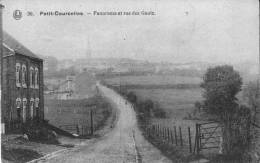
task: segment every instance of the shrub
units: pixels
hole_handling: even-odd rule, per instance
[[[223,126],[223,131],[222,135],[223,139],[222,145],[223,149],[223,154],[228,155],[242,155],[249,143],[248,137],[249,135],[249,126],[247,126],[251,119],[250,114],[250,110],[243,106],[239,106],[238,101],[236,97],[237,93],[241,90],[242,80],[238,72],[234,70],[232,66],[226,65],[222,66],[217,66],[213,68],[208,68],[203,78],[201,86],[204,90],[203,97],[204,97],[203,106],[204,111],[210,115],[214,116]],[[195,106],[199,107],[198,102]]]
[[[59,142],[57,138],[57,134],[54,131],[50,130],[43,125],[41,124],[27,123],[24,128],[24,135],[25,133],[28,137],[30,141],[34,141],[49,144],[59,144]]]

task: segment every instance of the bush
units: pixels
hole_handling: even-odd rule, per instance
[[[137,103],[137,97],[133,92],[129,92],[127,95],[128,100],[132,103],[135,104]]]
[[[50,130],[43,125],[41,124],[37,124],[29,123],[31,124],[26,124],[24,130],[24,135],[25,133],[28,137],[30,141],[34,141],[49,144],[59,144],[59,142],[57,138],[57,134],[54,131]]]
[[[135,109],[136,113],[137,111],[137,116],[143,121],[145,120],[146,122],[149,118],[153,117],[160,118],[166,118],[166,112],[161,108],[160,107],[158,103],[156,103],[149,99],[143,101],[139,99],[138,98],[135,93],[131,91],[129,93],[125,87],[118,87],[110,86],[110,87],[123,96],[127,98],[130,102],[136,106]]]
[[[157,108],[157,107],[153,109],[154,117],[159,118],[166,118],[166,113],[163,109],[159,108]]]

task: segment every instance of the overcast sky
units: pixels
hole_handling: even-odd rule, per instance
[[[257,62],[259,51],[259,35],[258,0],[148,0],[108,0],[66,0],[1,0],[5,6],[4,13],[4,29],[36,54],[47,55],[51,55],[60,58],[77,58],[85,56],[88,46],[88,39],[93,57],[127,57],[139,59],[147,59],[153,61],[189,62],[194,61],[223,62],[233,63],[241,61],[253,61]],[[76,11],[86,13],[96,11],[153,11],[157,15],[149,16],[95,16],[91,15],[79,16],[39,16],[40,11],[57,11]],[[13,10],[20,9],[24,14],[20,21],[13,18]],[[31,17],[26,16],[26,11],[32,11],[35,16]]]

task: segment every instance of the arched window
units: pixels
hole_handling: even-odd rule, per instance
[[[36,113],[36,117],[39,118],[39,98],[35,98],[35,107]]]
[[[23,122],[26,122],[26,113],[27,99],[25,98],[23,98],[23,113],[22,111]]]
[[[35,108],[39,108],[39,98],[36,98],[35,101]]]
[[[37,67],[35,69],[35,77],[34,75],[35,82],[34,85],[35,83],[35,88],[39,88],[39,71]]]
[[[26,67],[23,63],[22,68],[22,85],[25,89],[27,86],[26,81],[26,77],[27,71]]]
[[[21,108],[21,100],[22,99],[18,98],[16,100],[16,108]]]
[[[21,67],[20,63],[16,63],[16,85],[17,87],[21,87],[20,76],[20,71]]]
[[[30,117],[33,118],[34,114],[34,98],[31,98],[30,101]]]
[[[33,80],[34,76],[34,71],[33,67],[30,67],[30,88],[34,88],[34,78]]]
[[[16,101],[17,115],[17,119],[20,120],[21,118],[21,99],[19,98],[17,98]]]

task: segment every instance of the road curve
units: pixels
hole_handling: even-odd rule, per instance
[[[137,122],[135,113],[130,103],[125,100],[118,94],[112,90],[105,87],[101,85],[97,84],[101,92],[111,101],[113,105],[118,111],[118,119],[116,124],[112,131],[107,134],[99,140],[92,144],[86,145],[76,150],[61,154],[44,161],[42,162],[59,163],[117,163],[138,162],[145,162],[149,163],[172,162],[162,155],[159,150],[158,150],[148,142],[145,140],[137,126]],[[139,159],[141,156],[141,161],[136,157],[139,152]],[[135,136],[133,137],[133,132]]]

